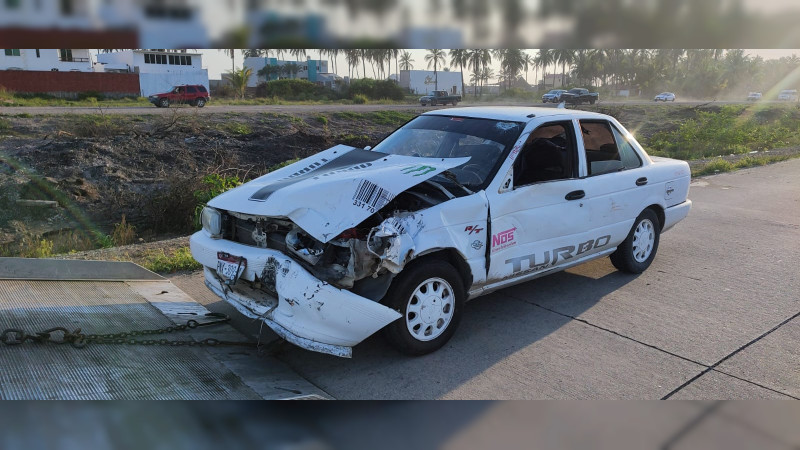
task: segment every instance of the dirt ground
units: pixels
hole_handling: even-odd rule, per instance
[[[417,113],[413,112],[341,113],[291,115],[274,113],[198,115],[189,111],[176,110],[171,116],[117,116],[100,114],[88,116],[29,116],[25,114],[0,117],[0,244],[11,242],[21,233],[42,236],[77,229],[108,233],[123,217],[136,228],[138,237],[149,239],[188,232],[197,202],[193,192],[203,188],[201,180],[207,174],[238,177],[244,181],[260,176],[277,164],[295,158],[303,158],[337,144],[361,147],[374,144]]]

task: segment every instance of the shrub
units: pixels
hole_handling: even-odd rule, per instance
[[[122,246],[132,244],[136,238],[135,227],[126,222],[126,217],[123,213],[121,220],[121,222],[114,225],[114,229],[111,236],[112,243],[116,246]]]
[[[195,209],[195,226],[198,230],[201,226],[200,217],[203,208],[208,201],[226,191],[241,185],[240,179],[236,176],[228,177],[224,177],[218,174],[212,174],[204,176],[201,182],[205,188],[194,191],[194,196],[197,202]]]
[[[173,254],[167,255],[163,249],[145,256],[146,261],[143,265],[149,270],[161,273],[171,273],[183,270],[194,270],[203,267],[192,256],[189,247],[180,247]]]
[[[391,80],[358,79],[352,80],[347,91],[348,97],[353,99],[354,103],[357,103],[355,96],[362,95],[367,98],[377,100],[381,99],[398,100],[403,100],[405,96],[403,89],[395,82]]]
[[[352,99],[354,104],[366,104],[368,100],[367,101],[367,96],[366,96],[362,94],[355,94]]]
[[[283,79],[260,83],[256,88],[256,97],[260,97],[275,98],[289,100],[326,100],[336,98],[336,94],[331,90],[308,81],[300,79]]]

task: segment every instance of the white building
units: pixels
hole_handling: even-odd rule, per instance
[[[328,61],[308,59],[305,61],[285,61],[270,57],[249,57],[244,59],[244,66],[252,69],[253,74],[248,81],[248,87],[255,87],[260,83],[277,79],[287,78],[304,79],[314,83],[320,83],[325,84],[336,78],[336,76],[328,72]],[[269,80],[266,75],[259,75],[258,72],[268,65],[276,68],[274,72],[269,75]],[[294,63],[297,67],[297,74],[289,73],[280,69]]]
[[[404,88],[416,94],[427,94],[437,89],[438,84],[438,90],[445,90],[452,94],[460,94],[463,92],[461,76],[461,72],[445,71],[438,71],[435,75],[433,71],[423,70],[400,70],[399,85]]]
[[[97,62],[103,65],[105,72],[129,72],[138,73],[141,92],[143,97],[168,91],[174,86],[183,84],[202,85],[209,89],[208,69],[202,69],[202,54],[179,50],[125,50],[111,53],[101,53],[97,55]]]
[[[247,0],[205,1],[201,0],[4,0],[0,2],[0,28],[23,28],[29,30],[40,30],[44,33],[55,30],[64,31],[70,30],[100,32],[111,30],[132,30],[137,37],[139,47],[158,46],[172,48],[210,48],[247,17]]]
[[[93,71],[92,57],[88,49],[2,49],[0,53],[0,70],[50,71],[70,71],[89,72]]]

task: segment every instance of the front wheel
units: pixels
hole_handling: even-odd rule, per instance
[[[170,103],[168,99],[166,98],[164,98],[159,101],[159,106],[164,108],[169,107]]]
[[[396,277],[384,301],[387,306],[401,313],[402,317],[385,327],[382,333],[389,343],[400,352],[410,355],[423,355],[441,348],[453,335],[460,321],[465,297],[465,291],[460,273],[447,262],[439,260],[428,260],[423,263],[412,264]]]
[[[452,101],[452,106],[457,106],[457,103],[459,103],[455,100]]]
[[[594,105],[596,101],[596,100],[593,99],[588,102],[592,105]]]
[[[660,238],[660,225],[657,215],[650,209],[645,209],[637,218],[625,241],[611,254],[610,258],[613,265],[620,271],[637,274],[646,270],[652,262],[657,252]]]

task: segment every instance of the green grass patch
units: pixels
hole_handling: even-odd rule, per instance
[[[674,130],[657,132],[644,141],[650,154],[687,160],[711,157],[719,155],[736,154],[800,145],[800,128],[797,123],[800,116],[800,107],[787,108],[783,107],[749,107],[734,105],[721,106],[718,111],[696,111],[696,117],[683,120]]]
[[[369,122],[380,125],[399,126],[417,116],[419,114],[409,111],[399,111],[387,110],[385,111],[359,112],[346,111],[333,113],[333,117],[337,119],[354,122],[354,121]]]
[[[241,122],[229,121],[230,122],[225,122],[218,125],[219,129],[228,133],[241,136],[245,136],[254,133],[250,125]]]
[[[173,273],[179,271],[187,271],[202,268],[202,265],[193,258],[188,247],[181,247],[168,255],[163,249],[145,255],[142,264],[147,269],[157,273]]]
[[[268,172],[272,172],[280,169],[296,162],[300,160],[300,158],[295,158],[277,164],[272,166],[268,169]]]
[[[315,120],[322,124],[323,126],[327,126],[329,122],[328,118],[325,116],[321,114],[315,116]]]

